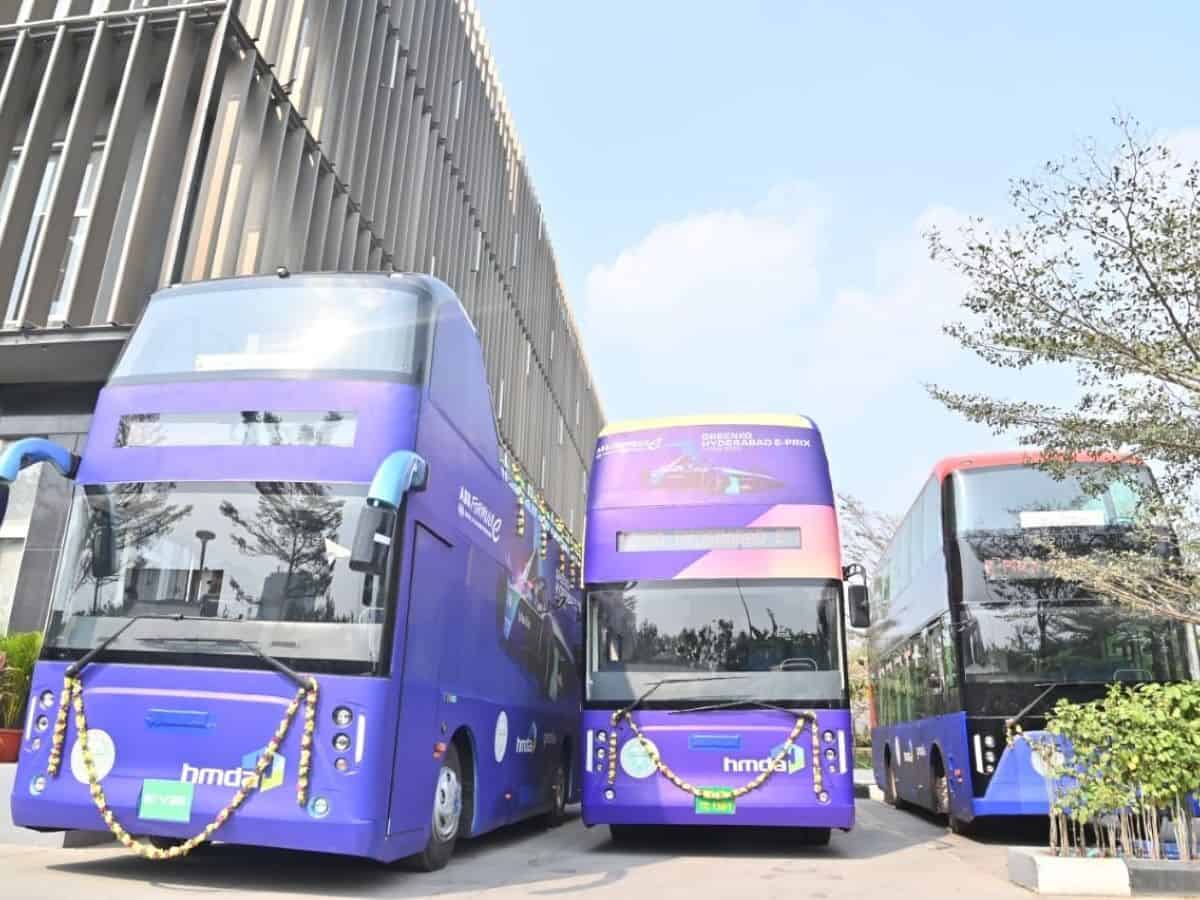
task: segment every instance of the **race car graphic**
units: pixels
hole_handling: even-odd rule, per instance
[[[647,472],[646,477],[649,487],[658,489],[703,491],[711,494],[734,495],[780,489],[785,486],[783,482],[769,475],[713,465],[695,457],[685,454],[665,465]]]

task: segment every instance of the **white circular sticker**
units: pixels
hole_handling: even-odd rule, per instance
[[[99,729],[88,729],[88,747],[91,754],[97,778],[102,781],[113,769],[115,762],[115,746],[111,737],[106,731]],[[88,784],[88,775],[83,758],[83,750],[80,740],[76,738],[71,748],[70,761],[72,773],[76,780],[84,784]]]
[[[494,755],[497,763],[501,763],[506,755],[508,739],[508,720],[505,711],[501,710],[498,715],[496,723],[494,738]]]
[[[647,778],[655,773],[656,767],[647,750],[638,739],[634,738],[627,741],[621,748],[619,757],[622,770],[631,777],[639,779]],[[657,754],[659,749],[647,739],[646,744]]]

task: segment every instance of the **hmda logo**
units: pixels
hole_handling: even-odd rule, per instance
[[[535,752],[537,744],[537,727],[535,722],[531,724],[528,738],[517,738],[515,741],[515,752],[529,754]]]
[[[723,773],[761,773],[772,771],[782,774],[795,774],[803,769],[805,760],[803,750],[793,745],[784,757],[776,761],[776,757],[783,751],[784,744],[780,744],[770,750],[764,758],[756,759],[737,759],[727,756],[722,759]]]
[[[179,781],[200,785],[221,786],[234,788],[241,787],[254,772],[265,747],[242,756],[241,766],[229,769],[198,767],[183,763]],[[271,767],[263,777],[258,789],[263,792],[279,787],[283,783],[286,766],[286,758],[276,752],[273,758]]]

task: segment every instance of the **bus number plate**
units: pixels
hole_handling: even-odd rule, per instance
[[[725,788],[705,788],[704,791],[718,793],[720,796],[707,798],[696,796],[694,810],[696,814],[719,815],[731,815],[735,813],[735,798],[731,789]]]
[[[141,793],[138,814],[139,819],[183,823],[190,821],[194,792],[194,783],[154,779],[144,779]]]

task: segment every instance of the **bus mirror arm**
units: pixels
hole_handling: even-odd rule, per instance
[[[23,469],[42,462],[50,462],[61,475],[69,479],[75,479],[81,458],[57,443],[41,438],[25,438],[16,441],[4,448],[0,455],[0,522],[2,522],[7,509],[10,485],[16,480]]]
[[[396,527],[398,512],[408,491],[424,489],[427,479],[429,466],[421,456],[411,450],[400,450],[392,453],[380,464],[369,488],[365,506],[360,514],[349,563],[350,570],[383,576],[386,572],[388,554]]]

